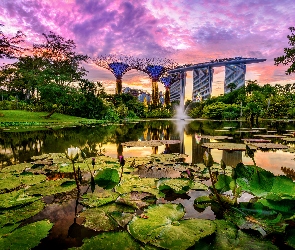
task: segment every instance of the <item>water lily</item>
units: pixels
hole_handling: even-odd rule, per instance
[[[80,149],[76,147],[75,148],[73,147],[69,148],[68,147],[67,154],[67,158],[71,160],[72,161],[76,161],[78,158],[80,153]]]

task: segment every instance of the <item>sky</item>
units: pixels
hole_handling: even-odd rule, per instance
[[[273,59],[284,54],[284,48],[289,46],[287,36],[290,32],[288,28],[295,25],[295,9],[294,0],[150,0],[134,0],[129,1],[117,0],[0,0],[0,22],[5,26],[1,28],[4,33],[14,35],[19,29],[25,33],[27,44],[40,43],[44,41],[42,34],[52,31],[62,36],[66,39],[72,39],[76,44],[78,53],[86,54],[92,58],[102,55],[113,54],[131,55],[135,57],[162,58],[172,59],[180,64],[195,63],[200,63],[215,59],[240,56],[262,58],[267,59],[266,62],[247,65],[246,80],[257,80],[259,84],[282,84],[295,82],[295,75],[285,75],[286,66],[275,66]],[[86,66],[89,79],[102,82],[106,89],[114,90],[115,79],[110,71],[97,67],[91,60]],[[151,81],[146,74],[132,70],[123,75],[123,87],[139,88],[151,91]],[[213,79],[213,95],[218,95],[223,91],[224,67],[215,68]],[[191,88],[192,73],[188,72],[187,77],[187,89]],[[164,90],[163,86],[159,83],[159,89]]]

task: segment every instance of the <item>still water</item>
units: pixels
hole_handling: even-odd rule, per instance
[[[272,143],[277,143],[287,145],[290,150],[276,150],[272,149],[262,151],[258,149],[255,153],[255,160],[258,166],[262,167],[276,174],[282,174],[281,167],[287,167],[295,170],[293,147],[295,147],[294,142],[286,142],[284,138],[294,138],[295,125],[294,121],[266,121],[259,124],[255,124],[255,128],[249,129],[250,125],[245,122],[234,122],[199,120],[195,120],[187,121],[179,125],[179,121],[173,120],[147,120],[143,121],[116,125],[103,125],[65,128],[57,130],[49,129],[40,131],[24,132],[10,132],[10,130],[4,130],[0,132],[0,166],[4,167],[12,164],[31,161],[31,157],[34,156],[49,153],[63,153],[71,146],[78,147],[84,150],[89,157],[101,154],[117,158],[120,154],[125,157],[146,156],[153,154],[168,153],[183,153],[187,155],[186,162],[195,164],[202,163],[203,155],[206,148],[202,147],[203,143],[214,142],[222,142],[241,143],[243,139],[252,138],[262,138],[271,140]],[[211,153],[215,162],[219,163],[222,158],[228,165],[234,165],[239,162],[246,164],[252,164],[252,160],[246,156],[244,151],[231,151],[211,149]],[[152,147],[130,147],[122,146],[121,144],[128,141],[145,141],[148,140],[180,140],[182,143]],[[216,136],[228,136],[233,138],[220,140],[213,139],[199,138],[205,135]],[[283,136],[282,138],[275,136]]]

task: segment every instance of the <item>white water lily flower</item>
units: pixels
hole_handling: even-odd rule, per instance
[[[79,155],[80,151],[80,149],[76,147],[74,148],[73,146],[72,148],[68,148],[68,152],[67,153],[70,160],[73,160],[78,157],[76,156]]]

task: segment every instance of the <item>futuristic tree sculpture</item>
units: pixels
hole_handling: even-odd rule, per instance
[[[160,78],[163,74],[169,70],[174,69],[177,65],[176,63],[171,60],[167,59],[146,58],[142,59],[142,63],[139,65],[143,68],[139,69],[141,70],[149,75],[149,76],[152,80],[152,104],[157,105],[158,105],[158,82]]]
[[[99,66],[104,68],[110,70],[116,78],[116,94],[121,94],[122,90],[122,78],[125,73],[133,68],[134,63],[135,59],[129,56],[125,56],[119,55],[121,56],[113,55],[110,55],[106,56],[100,56],[95,59],[94,58],[94,63]]]
[[[165,87],[165,106],[170,105],[170,88],[172,84],[180,80],[180,74],[175,74],[176,73],[172,74],[165,74],[165,76],[161,77],[160,80],[164,85]]]

